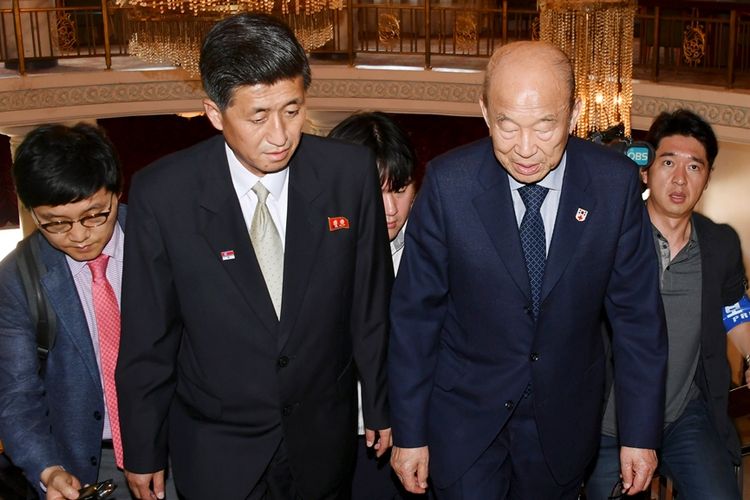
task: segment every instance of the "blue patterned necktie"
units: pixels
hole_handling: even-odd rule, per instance
[[[535,321],[538,317],[540,306],[540,298],[546,260],[546,243],[544,226],[540,211],[541,206],[549,189],[535,184],[529,184],[521,187],[518,191],[525,206],[526,210],[520,225],[519,231],[530,284],[532,303],[532,310]]]

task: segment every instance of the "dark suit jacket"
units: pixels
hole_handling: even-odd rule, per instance
[[[395,444],[402,447],[430,446],[430,472],[438,488],[447,486],[457,480],[496,437],[528,383],[532,383],[535,414],[543,452],[555,478],[563,484],[582,474],[598,445],[605,361],[599,325],[604,307],[612,319],[615,332],[614,347],[618,371],[627,382],[618,388],[622,404],[623,442],[630,446],[655,448],[659,442],[663,415],[666,338],[650,224],[640,196],[638,170],[625,156],[573,137],[567,145],[567,166],[543,284],[540,314],[536,325],[530,311],[530,290],[507,175],[494,156],[490,139],[481,140],[432,161],[410,217],[405,251],[393,293],[391,309],[392,330],[389,354],[389,393]],[[576,220],[579,209],[587,211],[584,220]]]
[[[739,238],[734,230],[726,224],[717,224],[699,213],[694,213],[692,218],[698,237],[701,255],[702,290],[701,333],[701,343],[700,358],[696,380],[708,402],[717,431],[724,441],[736,464],[740,464],[740,448],[737,433],[727,413],[729,391],[731,383],[730,369],[726,359],[727,338],[722,319],[722,308],[737,302],[745,292],[746,281]]]
[[[305,135],[289,166],[289,187],[281,321],[277,319],[254,253],[229,173],[223,137],[218,136],[161,160],[134,176],[130,197],[131,223],[128,227],[123,288],[123,330],[117,377],[126,469],[142,473],[164,468],[169,447],[177,489],[192,498],[244,498],[256,484],[283,436],[296,485],[306,498],[320,498],[347,480],[356,440],[356,369],[363,383],[363,410],[368,428],[389,428],[386,403],[385,362],[388,329],[387,306],[392,272],[379,185],[372,155],[365,148]],[[328,217],[346,216],[350,228],[330,230]],[[224,251],[233,251],[233,258],[222,259]]]
[[[29,481],[44,498],[39,486],[39,478],[43,469],[52,465],[62,465],[84,483],[93,483],[97,480],[102,441],[104,404],[100,375],[88,326],[65,254],[52,247],[38,231],[30,236],[37,239],[48,272],[39,278],[57,317],[56,340],[46,362],[44,380],[38,374],[39,361],[37,353],[36,325],[31,322],[29,307],[17,267],[15,250],[0,263],[0,367],[0,436],[12,461],[23,470]],[[126,208],[121,204],[118,211],[120,224],[124,225]]]

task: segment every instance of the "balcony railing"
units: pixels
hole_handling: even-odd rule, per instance
[[[374,3],[370,1],[350,0],[346,8],[335,14],[334,39],[312,53],[315,58],[337,57],[353,65],[369,58],[377,64],[397,64],[406,59],[428,69],[436,65],[482,67],[494,48],[510,41],[538,38],[539,19],[535,0],[469,0],[405,0],[401,3]],[[641,0],[636,14],[634,36],[634,78],[698,83],[726,87],[750,88],[750,5],[740,3],[704,1]],[[104,67],[111,68],[112,57],[126,56],[129,36],[126,9],[109,6],[105,0],[100,5],[84,7],[25,7],[12,0],[12,7],[0,9],[0,61],[24,74],[49,60],[90,57],[102,59]]]
[[[0,9],[0,60],[4,62],[6,67],[16,69],[23,75],[28,70],[45,67],[59,59],[94,57],[102,58],[106,68],[111,67],[111,56],[127,55],[127,44],[128,36],[126,20],[127,10],[108,8],[106,1],[97,6],[73,7],[37,7],[29,8],[21,7],[18,0],[13,0],[11,8]],[[106,18],[108,22],[102,22]]]

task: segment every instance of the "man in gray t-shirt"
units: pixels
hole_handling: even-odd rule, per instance
[[[669,345],[668,371],[666,387],[664,434],[659,452],[660,473],[673,479],[681,499],[737,500],[741,498],[732,466],[740,461],[737,437],[727,414],[727,396],[730,384],[729,369],[726,357],[726,330],[722,321],[723,307],[735,305],[744,297],[746,283],[738,237],[731,227],[717,224],[693,211],[708,183],[718,149],[717,140],[710,126],[698,116],[686,109],[670,113],[662,113],[651,126],[646,140],[657,150],[654,162],[640,173],[649,193],[646,205],[652,222],[654,243],[661,270],[660,289],[667,321]],[[600,450],[586,484],[587,500],[601,500],[622,493],[618,484],[619,464],[617,430],[617,410],[614,391],[610,391],[605,409]]]

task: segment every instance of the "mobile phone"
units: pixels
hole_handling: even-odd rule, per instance
[[[79,500],[102,500],[108,498],[117,487],[112,478],[92,485],[85,486],[79,490]]]

